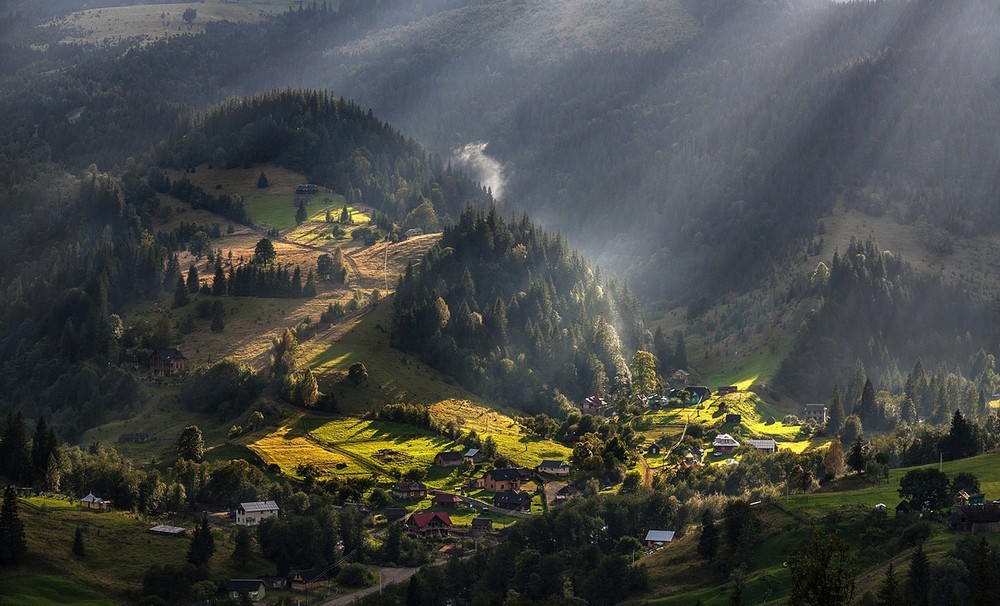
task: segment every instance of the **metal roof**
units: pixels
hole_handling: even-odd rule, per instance
[[[649,530],[644,540],[647,541],[668,543],[672,541],[676,531],[656,530]]]
[[[280,509],[274,500],[270,500],[268,501],[248,502],[240,504],[240,508],[245,512],[276,511]]]

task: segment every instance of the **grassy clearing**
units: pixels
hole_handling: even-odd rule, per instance
[[[78,11],[50,23],[64,31],[63,43],[117,43],[135,37],[147,42],[174,36],[198,34],[204,32],[206,22],[225,20],[247,22],[257,21],[265,15],[279,14],[295,4],[290,0],[262,0],[234,3],[224,3],[220,0],[175,4],[142,4],[131,6],[108,7]],[[189,28],[182,18],[183,13],[188,7],[197,10],[195,19]]]
[[[77,580],[58,575],[36,574],[27,574],[18,576],[0,577],[0,593],[6,606],[62,606],[66,604],[72,604],[80,606],[114,606],[115,602],[96,589]]]

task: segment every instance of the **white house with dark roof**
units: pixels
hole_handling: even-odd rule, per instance
[[[275,501],[260,501],[252,502],[240,503],[236,510],[236,524],[244,526],[255,526],[265,519],[278,516],[279,508]]]
[[[559,460],[543,460],[537,468],[537,472],[553,475],[568,475],[571,469],[570,464],[565,461]]]

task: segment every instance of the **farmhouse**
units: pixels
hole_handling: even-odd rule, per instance
[[[740,445],[738,441],[728,434],[718,434],[713,441],[713,449],[717,452],[727,453],[737,449]]]
[[[471,527],[472,531],[477,531],[488,532],[493,530],[493,520],[489,518],[481,517],[477,517],[472,520]]]
[[[671,381],[673,385],[680,387],[686,387],[689,381],[690,376],[689,373],[682,369],[677,369],[671,376]]]
[[[807,422],[812,421],[818,424],[822,424],[826,423],[827,417],[827,408],[825,404],[819,403],[814,403],[812,404],[805,404],[803,411],[803,420]]]
[[[291,576],[290,581],[291,589],[297,591],[307,591],[320,586],[325,581],[325,577],[321,571],[314,569],[305,569],[297,572]]]
[[[451,509],[458,507],[462,502],[462,498],[454,494],[442,492],[437,492],[432,501],[432,505],[436,507],[453,508]]]
[[[672,541],[676,531],[656,530],[649,530],[644,540],[648,548],[656,546],[661,546]]]
[[[654,442],[647,448],[647,455],[656,456],[660,455],[661,451],[661,446]]]
[[[425,498],[427,494],[426,486],[421,482],[417,481],[400,481],[392,487],[392,495],[394,499],[401,500],[417,500]]]
[[[101,512],[110,511],[111,509],[112,502],[95,496],[92,492],[87,495],[81,499],[80,498],[79,506],[94,510]]]
[[[570,472],[570,465],[565,461],[547,460],[543,460],[537,468],[537,472],[553,475],[568,475]]]
[[[895,511],[897,517],[902,516],[908,516],[918,511],[913,507],[909,501],[903,500],[896,506]]]
[[[965,490],[959,490],[954,499],[954,506],[975,505],[981,506],[985,504],[985,495],[980,493],[980,494],[969,495]]]
[[[407,528],[412,534],[421,538],[446,538],[452,525],[451,519],[446,512],[418,512],[412,514],[407,518],[406,523]]]
[[[264,599],[266,594],[265,584],[262,579],[232,579],[227,582],[226,593],[234,600],[240,600],[245,597],[254,602],[260,601]]]
[[[252,502],[240,503],[236,510],[236,524],[244,526],[255,526],[265,519],[278,516],[279,508],[275,501]]]
[[[990,504],[978,506],[972,505],[961,506],[951,513],[950,526],[954,531],[975,534],[993,533],[1000,531],[1000,506]]]
[[[479,483],[481,488],[491,492],[500,492],[508,490],[518,490],[523,482],[530,477],[530,470],[519,468],[506,468],[487,471]]]
[[[462,453],[455,451],[451,451],[447,452],[442,452],[437,454],[434,459],[434,465],[445,467],[453,467],[460,466],[463,462],[464,459]]]
[[[180,350],[173,348],[162,348],[157,350],[151,355],[149,363],[149,373],[155,376],[162,376],[178,374],[187,370],[188,365],[188,361]]]
[[[605,399],[596,394],[579,401],[577,405],[583,415],[584,414],[608,416],[611,412],[611,408]]]
[[[766,454],[775,454],[778,450],[778,446],[774,439],[751,439],[746,441],[748,445]]]
[[[511,491],[500,492],[494,495],[493,503],[495,507],[508,510],[519,511],[529,511],[532,497],[529,493],[510,490]]]

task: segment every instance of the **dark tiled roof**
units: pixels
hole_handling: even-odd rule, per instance
[[[234,591],[239,592],[249,592],[258,591],[261,586],[265,584],[262,579],[232,579],[228,581],[226,591],[230,592]]]

